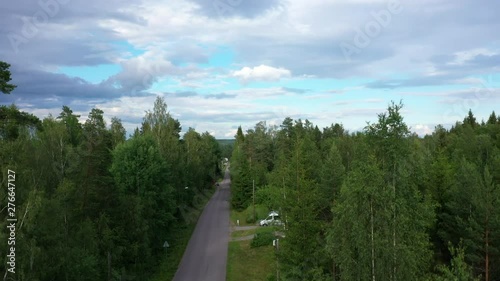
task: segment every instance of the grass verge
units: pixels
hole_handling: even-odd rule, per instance
[[[256,232],[255,228],[250,230],[233,231],[231,234],[231,237],[234,238],[243,237],[255,234]]]
[[[227,271],[226,281],[239,281],[243,280],[248,281],[260,281],[267,280],[268,276],[272,275],[276,268],[275,250],[273,246],[268,246],[256,248],[250,248],[251,240],[247,241],[237,241],[229,243]]]
[[[255,248],[250,247],[252,240],[248,240],[246,241],[234,241],[229,243],[228,255],[227,274],[226,281],[236,281],[245,280],[254,281],[268,280],[268,276],[273,275],[276,268],[275,250],[273,246],[266,246]],[[273,227],[257,227],[256,229],[233,231],[230,236],[234,238],[247,236],[259,233],[270,232],[277,230]]]

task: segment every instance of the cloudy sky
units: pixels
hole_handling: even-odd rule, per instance
[[[486,118],[494,110],[500,111],[500,1],[412,0],[173,0],[166,1],[148,0],[110,1],[86,0],[19,0],[0,3],[0,60],[10,62],[13,81],[18,87],[9,95],[0,95],[0,104],[14,104],[42,118],[50,114],[57,115],[66,104],[85,119],[92,107],[103,108],[107,120],[114,116],[121,118],[129,134],[139,125],[146,110],[151,109],[157,95],[164,96],[171,114],[181,122],[184,132],[190,126],[201,132],[208,131],[218,138],[232,138],[239,124],[247,130],[263,119],[270,124],[280,124],[285,117],[308,119],[321,128],[338,121],[351,131],[362,129],[368,121],[376,121],[376,114],[384,111],[391,100],[403,100],[405,121],[420,135],[431,132],[438,123],[447,126],[464,117],[470,107],[479,119]]]

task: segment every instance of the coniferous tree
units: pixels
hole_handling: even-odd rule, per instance
[[[67,132],[67,136],[69,143],[73,145],[75,147],[81,142],[82,138],[82,127],[78,120],[79,116],[81,115],[74,115],[72,110],[67,106],[63,106],[62,111],[58,117],[57,118],[57,119],[61,119],[64,124],[65,124]]]
[[[31,134],[37,131],[42,129],[41,122],[37,117],[31,114],[21,111],[13,104],[9,106],[1,105],[0,108],[0,139],[11,141],[17,139],[20,134],[22,130],[27,130]]]
[[[113,117],[111,120],[110,132],[112,140],[112,147],[115,148],[118,144],[123,143],[126,139],[126,131],[122,124],[121,120],[117,117]]]
[[[236,143],[231,160],[231,203],[233,207],[238,210],[243,210],[248,206],[251,201],[252,197],[252,181],[251,177],[249,173],[249,164],[245,153],[241,147],[240,143]]]
[[[11,65],[3,61],[0,61],[0,91],[4,94],[10,94],[17,86],[9,83],[7,82],[11,81],[11,73],[9,69]]]
[[[321,189],[322,197],[325,200],[326,206],[331,205],[332,203],[337,197],[340,192],[340,188],[342,184],[344,178],[345,170],[340,153],[335,142],[333,142],[327,155],[321,171]]]
[[[325,239],[325,235],[324,231],[326,222],[320,220],[321,200],[318,185],[317,170],[319,157],[318,150],[311,136],[302,131],[302,139],[297,133],[291,156],[286,169],[290,172],[283,176],[287,178],[285,181],[288,185],[286,194],[287,198],[282,209],[285,213],[287,224],[286,238],[282,244],[282,252],[279,259],[283,261],[284,277],[293,280],[312,280],[315,278],[323,279],[327,273],[323,271],[325,265],[330,264],[328,260],[326,251],[323,247]],[[295,127],[300,131],[302,124],[298,122]]]

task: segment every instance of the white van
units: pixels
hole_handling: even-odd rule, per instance
[[[271,211],[266,219],[260,221],[260,226],[277,225],[282,225],[282,221],[280,219],[279,214],[275,211]]]

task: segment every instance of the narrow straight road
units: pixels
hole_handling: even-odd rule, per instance
[[[230,182],[229,173],[227,170],[224,179],[204,209],[198,221],[173,280],[176,281],[226,281],[226,270],[229,235],[229,208]]]

